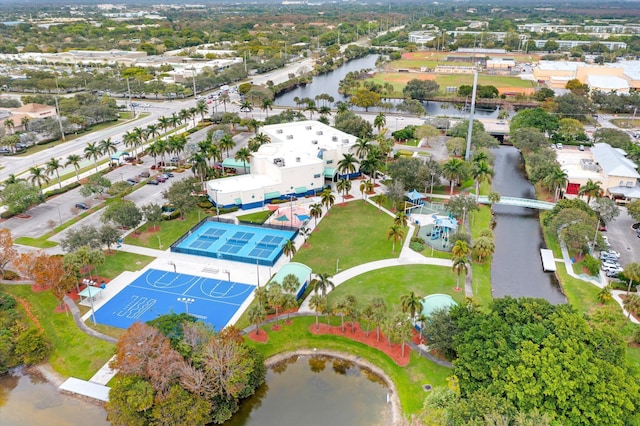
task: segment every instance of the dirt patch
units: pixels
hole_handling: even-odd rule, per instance
[[[496,86],[500,94],[507,94],[512,93],[519,94],[530,95],[535,93],[535,89],[530,87],[528,88],[523,87],[507,86],[502,86],[500,87]]]
[[[437,75],[433,74],[419,73],[406,73],[389,72],[385,73],[380,73],[379,76],[381,76],[383,81],[393,83],[405,84],[414,79],[423,80],[436,80]]]
[[[398,365],[402,367],[408,365],[410,358],[410,354],[411,350],[409,346],[405,345],[404,356],[402,356],[402,344],[394,344],[390,345],[384,335],[380,332],[380,340],[378,341],[376,335],[375,330],[371,331],[368,336],[364,330],[362,330],[359,323],[355,323],[353,332],[350,324],[345,324],[345,331],[343,332],[341,326],[332,326],[330,327],[325,324],[319,324],[317,329],[315,324],[310,325],[310,333],[317,335],[328,334],[346,337],[382,351],[386,354]]]

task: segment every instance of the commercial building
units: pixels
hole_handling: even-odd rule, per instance
[[[533,76],[540,83],[554,89],[563,89],[569,80],[576,79],[589,86],[590,90],[595,91],[623,93],[640,90],[640,61],[625,61],[609,64],[599,65],[580,62],[554,61],[541,61],[533,68]]]
[[[640,175],[637,170],[637,165],[626,157],[626,153],[620,149],[614,148],[605,143],[599,143],[583,151],[573,148],[567,148],[557,151],[557,159],[563,171],[567,173],[568,181],[565,191],[565,197],[574,198],[578,196],[579,188],[589,180],[599,183],[604,192],[604,196],[614,199],[620,203],[625,203],[634,199],[640,199]]]
[[[236,206],[243,209],[249,209],[259,207],[272,200],[311,195],[322,191],[327,183],[335,182],[338,177],[338,162],[348,153],[354,154],[355,136],[347,134],[317,121],[303,121],[266,126],[261,129],[272,141],[263,145],[251,157],[249,167],[251,173],[209,181],[206,185],[207,195],[214,204],[221,207],[229,207]]]

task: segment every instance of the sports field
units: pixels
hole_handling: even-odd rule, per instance
[[[216,330],[220,330],[226,326],[229,321],[254,290],[256,286],[245,284],[153,269],[149,269],[117,294],[95,312],[96,321],[102,324],[125,329],[137,321],[145,322],[172,312],[179,313],[187,312],[205,322],[214,326]]]

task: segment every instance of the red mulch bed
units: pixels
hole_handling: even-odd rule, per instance
[[[315,324],[310,325],[310,333],[317,335],[328,334],[346,337],[382,351],[386,354],[398,365],[402,367],[408,365],[410,358],[410,354],[411,350],[409,346],[405,346],[404,357],[402,357],[402,349],[400,344],[394,344],[390,346],[385,336],[380,332],[380,342],[377,341],[375,329],[372,329],[367,337],[365,331],[361,329],[359,323],[355,323],[355,332],[352,332],[351,323],[345,323],[345,333],[342,332],[341,326],[333,326],[329,327],[325,324],[320,324],[317,330]]]
[[[353,199],[354,197],[355,196],[349,194],[345,196],[344,195],[344,199]]]
[[[23,214],[18,214],[14,215],[15,218],[24,219],[31,219],[32,216],[31,215]]]
[[[268,341],[268,334],[265,330],[260,330],[259,335],[258,333],[257,335],[255,330],[247,334],[246,336],[253,341],[260,343],[267,343]]]

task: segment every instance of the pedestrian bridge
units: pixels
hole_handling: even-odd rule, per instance
[[[494,204],[501,205],[506,205],[530,208],[542,210],[551,210],[555,205],[555,203],[531,199],[526,199],[514,197],[507,197],[501,196],[500,201]],[[478,203],[485,204],[491,204],[487,196],[478,196]]]

